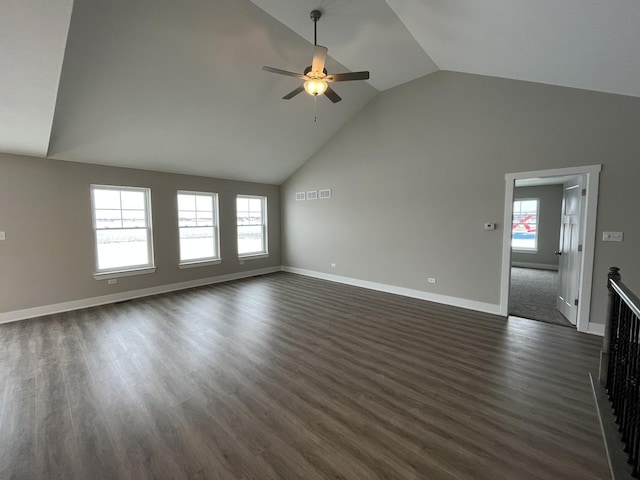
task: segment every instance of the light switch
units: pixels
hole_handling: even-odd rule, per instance
[[[6,236],[4,231],[0,231],[0,241],[2,241],[6,240]]]
[[[603,232],[603,241],[616,242],[622,242],[623,240],[623,232]]]

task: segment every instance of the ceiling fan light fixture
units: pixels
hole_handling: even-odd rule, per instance
[[[313,96],[322,95],[326,90],[328,86],[327,82],[323,80],[319,79],[311,79],[304,82],[304,88],[307,93]]]

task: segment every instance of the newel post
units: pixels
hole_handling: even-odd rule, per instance
[[[618,323],[616,322],[612,322],[614,315],[617,316],[617,312],[614,312],[614,291],[611,285],[611,279],[617,282],[621,282],[620,268],[616,267],[609,267],[607,282],[608,293],[607,314],[605,321],[605,330],[600,360],[599,380],[602,385],[606,385],[608,371],[610,347],[612,331],[612,323]]]

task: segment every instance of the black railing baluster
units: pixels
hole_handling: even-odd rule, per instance
[[[619,301],[619,297],[616,293],[612,285],[612,281],[621,281],[620,270],[618,267],[610,267],[607,277],[608,298],[607,317],[605,327],[605,335],[603,343],[603,348],[601,353],[599,375],[600,382],[605,386],[606,390],[610,392],[613,385],[613,373],[614,369],[617,344],[618,317],[617,316]]]
[[[624,311],[625,319],[625,359],[623,375],[623,395],[621,405],[621,429],[623,440],[626,444],[628,440],[625,435],[625,434],[629,420],[628,415],[630,406],[631,388],[631,374],[632,352],[632,318],[629,314],[628,310],[625,307]]]
[[[626,374],[628,355],[628,320],[622,308],[619,317],[619,327],[618,350],[615,375],[615,381],[613,405],[613,412],[616,418],[616,423],[620,426],[618,431],[622,431],[623,411],[623,407],[625,398],[626,386]]]
[[[633,465],[632,476],[638,477],[640,472],[640,428],[636,420],[636,427],[634,435],[634,444],[632,450],[632,463]],[[640,398],[639,394],[640,390],[636,386],[636,402],[640,402]]]
[[[629,347],[627,363],[626,380],[626,394],[624,403],[622,440],[626,443],[625,452],[630,454],[629,463],[632,463],[633,458],[632,453],[633,442],[632,438],[632,434],[635,418],[635,410],[636,404],[635,393],[637,353],[637,319],[628,308],[625,308],[625,314],[628,318],[629,328]]]
[[[627,448],[626,450],[629,454],[628,463],[635,465],[636,452],[635,454],[637,425],[638,419],[638,369],[639,361],[638,338],[640,322],[637,316],[631,315],[632,326],[630,358],[629,381],[630,391],[629,396],[628,419],[624,436],[627,442]]]
[[[620,328],[619,301],[613,313],[613,318],[615,318],[615,331],[611,332],[616,336],[612,337],[613,349],[614,354],[611,363],[611,382],[609,394],[611,401],[615,398],[618,390],[619,370],[621,351],[621,340],[622,336],[620,333]]]
[[[616,375],[618,364],[620,360],[620,308],[619,296],[613,294],[611,317],[610,321],[612,326],[611,335],[611,341],[609,365],[608,383],[607,388],[609,394],[609,398],[612,399],[614,395],[616,386]]]

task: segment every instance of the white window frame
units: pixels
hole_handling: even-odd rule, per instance
[[[257,259],[269,257],[268,248],[268,230],[267,207],[267,196],[237,194],[236,200],[242,198],[253,199],[257,199],[261,200],[262,212],[262,230],[264,250],[259,252],[252,252],[244,254],[238,253],[238,260]],[[237,200],[236,202],[236,246],[238,249],[238,230],[237,213],[238,213],[237,206]]]
[[[512,219],[511,228],[513,228],[513,224],[515,211],[515,203],[517,202],[536,201],[536,224],[535,245],[533,248],[521,247],[511,247],[512,251],[518,253],[529,253],[533,254],[538,253],[539,226],[540,222],[540,198],[516,198],[513,200],[512,211]],[[513,230],[511,236],[511,240],[513,240]]]
[[[95,269],[94,278],[97,280],[104,280],[122,277],[154,273],[156,269],[154,261],[153,236],[152,223],[151,200],[151,189],[146,187],[138,187],[107,185],[91,184],[90,188],[92,223],[94,238],[94,251]],[[148,257],[150,261],[146,264],[132,265],[124,267],[119,267],[107,269],[100,269],[98,259],[98,239],[97,232],[100,230],[119,230],[117,229],[98,229],[96,225],[96,211],[94,199],[94,190],[105,190],[141,192],[144,193],[146,227],[136,227],[146,230]]]
[[[217,265],[222,262],[220,251],[220,239],[218,194],[213,192],[204,192],[196,191],[178,190],[176,196],[176,212],[178,215],[178,234],[179,256],[179,261],[178,266],[182,269],[204,266]],[[198,228],[198,227],[187,226],[181,227],[179,223],[179,211],[178,195],[186,195],[210,197],[212,199],[214,238],[214,249],[215,255],[211,257],[205,257],[197,259],[182,260],[181,255],[180,235],[181,229]]]

